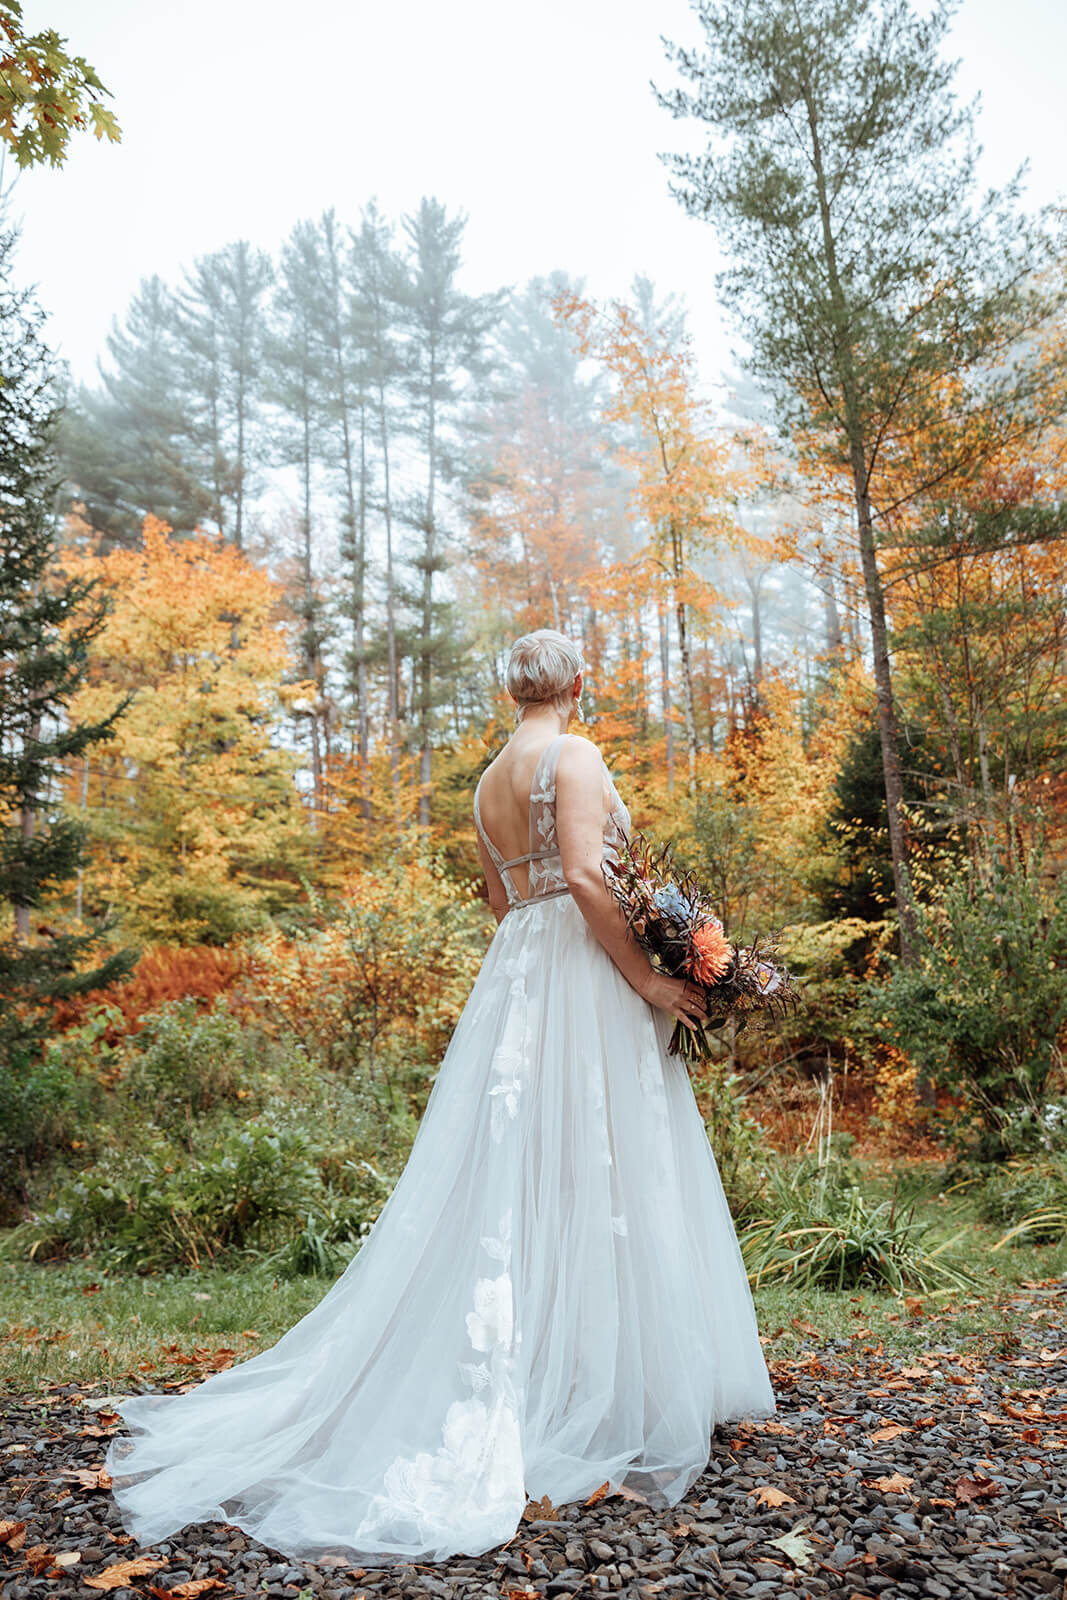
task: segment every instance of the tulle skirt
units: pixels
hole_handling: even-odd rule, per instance
[[[272,1347],[180,1395],[127,1397],[117,1407],[130,1432],[113,1440],[106,1457],[124,1526],[144,1545],[159,1541],[191,1522],[226,1521],[293,1559],[346,1558],[376,1564],[481,1553],[512,1537],[529,1496],[559,1504],[585,1497],[604,1482],[637,1489],[654,1504],[675,1504],[706,1465],[715,1423],[776,1410],[734,1228],[685,1067],[666,1052],[672,1021],[634,993],[589,931],[574,900],[566,895],[513,909],[499,926],[441,1066],[405,1170],[361,1250],[317,1306]]]

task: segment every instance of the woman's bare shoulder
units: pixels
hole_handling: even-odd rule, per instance
[[[572,775],[578,779],[603,771],[603,760],[599,747],[588,738],[568,733],[562,735],[557,769],[560,774]]]

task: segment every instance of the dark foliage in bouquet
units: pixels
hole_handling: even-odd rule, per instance
[[[779,960],[776,938],[759,939],[747,946],[731,944],[707,894],[691,873],[677,869],[670,845],[655,846],[637,831],[625,837],[617,860],[606,859],[603,871],[608,888],[623,911],[633,937],[661,970],[673,977],[685,979],[703,989],[708,1009],[708,1022],[692,1030],[677,1022],[670,1044],[671,1054],[681,1053],[688,1065],[711,1057],[711,1035],[732,1017],[738,1032],[751,1020],[766,1021],[794,1010],[798,1002],[795,981]]]

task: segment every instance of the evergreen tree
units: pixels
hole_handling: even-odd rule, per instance
[[[75,934],[45,930],[33,941],[30,915],[51,891],[73,878],[81,862],[82,829],[61,810],[63,765],[107,736],[122,707],[102,723],[70,725],[63,714],[84,673],[87,649],[105,617],[89,583],[65,580],[55,569],[57,472],[54,443],[58,412],[54,367],[42,338],[43,316],[28,293],[11,285],[14,232],[0,233],[0,819],[0,897],[12,912],[7,932],[0,931],[0,1058],[13,1067],[30,1055],[47,1028],[51,1002],[105,984],[129,970],[129,955],[120,952],[92,970],[82,967],[103,929]]]
[[[273,275],[269,258],[242,239],[196,261],[178,297],[175,324],[183,391],[187,395],[195,442],[202,455],[200,473],[212,496],[211,516],[219,530],[241,548],[245,539],[250,470],[256,458],[258,401],[262,373],[263,301]]]
[[[211,469],[198,459],[196,421],[187,390],[177,337],[177,312],[173,297],[157,276],[144,280],[130,305],[123,325],[114,324],[106,342],[112,365],[100,368],[102,387],[97,390],[82,389],[63,426],[61,439],[63,471],[72,499],[83,504],[88,522],[109,543],[136,544],[145,514],[157,515],[179,532],[189,532],[213,512],[215,497],[210,486]]]
[[[387,674],[387,712],[388,736],[394,792],[399,790],[400,716],[400,653],[399,582],[395,539],[394,468],[394,446],[398,423],[396,410],[401,361],[397,330],[397,305],[406,297],[405,268],[392,245],[392,230],[373,201],[364,210],[359,230],[353,233],[349,265],[353,330],[358,347],[365,352],[373,431],[380,471],[380,486],[376,505],[381,514],[385,551],[385,629],[384,652]]]
[[[314,223],[298,222],[282,248],[273,299],[271,331],[268,343],[268,393],[278,412],[275,439],[278,463],[297,468],[300,487],[300,507],[295,608],[299,621],[299,653],[302,675],[314,683],[314,699],[304,714],[308,725],[313,786],[312,827],[324,801],[328,729],[325,713],[326,627],[324,607],[316,574],[313,529],[313,492],[324,406],[323,359],[314,312],[317,285],[316,232]]]
[[[367,513],[371,476],[370,443],[371,414],[370,365],[364,323],[353,309],[348,281],[349,265],[345,244],[332,209],[324,213],[307,238],[315,266],[314,291],[310,306],[317,342],[322,352],[321,385],[324,431],[330,464],[338,474],[342,498],[340,553],[348,571],[339,610],[352,626],[350,646],[346,655],[346,678],[355,700],[357,755],[365,777],[370,747],[370,735],[366,645]],[[365,815],[368,809],[364,786],[360,801]]]
[[[441,517],[440,487],[455,475],[459,449],[455,426],[468,386],[488,372],[487,340],[502,310],[502,295],[468,296],[457,285],[466,218],[460,214],[450,217],[438,201],[424,197],[417,211],[402,222],[408,241],[408,267],[401,310],[404,339],[404,379],[408,428],[418,442],[423,463],[424,489],[409,500],[406,518],[421,540],[413,562],[420,579],[414,607],[417,618],[414,632],[413,703],[419,766],[419,824],[428,828],[430,819],[432,743],[436,708],[450,695],[449,679],[457,673],[464,649],[456,631],[455,608],[435,595],[434,580],[448,565],[447,535]]]
[[[714,220],[732,260],[719,282],[749,341],[753,370],[774,391],[783,425],[800,430],[831,467],[849,475],[871,635],[894,886],[904,957],[911,951],[911,903],[902,805],[904,788],[877,517],[901,509],[899,485],[894,505],[877,505],[877,477],[895,432],[944,426],[945,443],[930,480],[902,492],[916,496],[997,448],[1002,427],[1025,428],[1042,384],[1033,361],[1005,359],[1049,316],[1052,303],[1034,272],[1049,260],[1048,241],[1016,212],[1017,183],[975,207],[973,107],[958,105],[951,90],[955,66],[940,53],[955,4],[937,0],[928,15],[917,16],[909,0],[696,0],[707,47],[668,50],[690,87],[660,97],[676,116],[696,118],[708,126],[708,144],[699,155],[667,158],[680,181],[676,191],[691,212]],[[968,430],[942,404],[946,374],[977,373]]]

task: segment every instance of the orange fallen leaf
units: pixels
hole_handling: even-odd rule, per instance
[[[24,1546],[26,1535],[26,1522],[6,1519],[0,1521],[0,1545],[5,1546],[11,1551],[16,1552]]]
[[[789,1503],[796,1503],[793,1497],[784,1492],[770,1485],[762,1485],[748,1491],[749,1496],[753,1496],[759,1505],[774,1507]]]
[[[25,1564],[35,1576],[39,1575],[53,1564],[53,1556],[49,1546],[42,1544],[38,1544],[26,1549],[23,1554]]]
[[[980,1474],[974,1477],[963,1475],[953,1486],[956,1503],[964,1504],[985,1499],[991,1499],[1000,1493],[1000,1484]]]
[[[813,1336],[819,1337],[819,1330],[810,1323],[806,1321],[799,1315],[794,1315],[791,1320],[791,1326],[798,1331]]]
[[[88,1490],[103,1489],[109,1489],[112,1485],[112,1477],[103,1467],[94,1469],[73,1469],[65,1472],[61,1475],[67,1479],[75,1481],[83,1488]]]
[[[148,1574],[166,1566],[166,1561],[144,1556],[113,1564],[103,1569],[100,1573],[82,1580],[89,1587],[105,1591],[128,1586],[130,1579]]]
[[[530,1499],[523,1513],[523,1520],[529,1521],[536,1520],[558,1520],[558,1514],[547,1494],[538,1501]]]
[[[900,1494],[912,1485],[914,1479],[906,1476],[899,1472],[895,1472],[891,1475],[881,1477],[867,1481],[869,1486],[874,1487],[885,1493]]]
[[[201,1595],[215,1589],[226,1589],[228,1584],[216,1577],[206,1577],[187,1581],[169,1589],[155,1584],[146,1585],[147,1592],[161,1600],[194,1600]]]
[[[873,1431],[869,1436],[873,1443],[887,1442],[911,1431],[907,1426],[895,1423],[889,1423]]]

